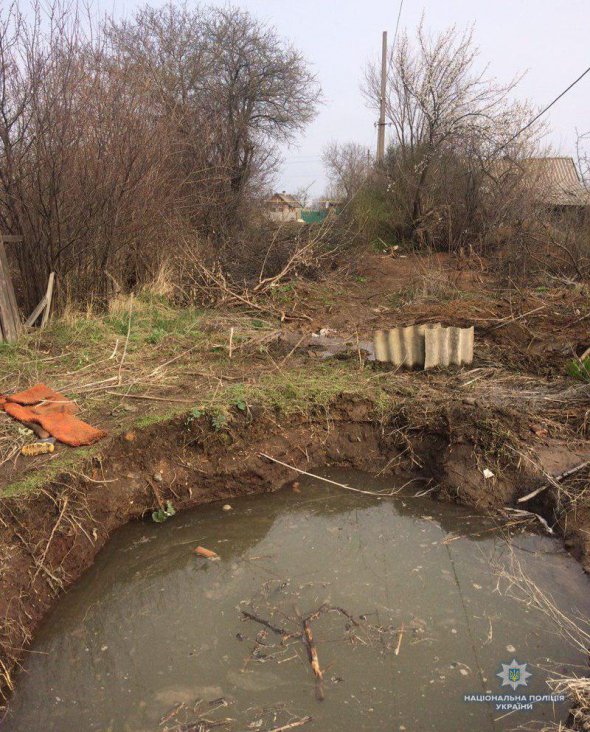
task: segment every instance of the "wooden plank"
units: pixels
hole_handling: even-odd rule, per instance
[[[51,307],[54,285],[55,273],[51,272],[48,279],[48,284],[45,297],[46,302],[46,306],[44,311],[42,320],[41,324],[41,328],[45,327],[48,321]]]
[[[46,307],[47,302],[45,294],[25,323],[25,327],[29,327],[33,326],[35,322],[41,313]]]
[[[0,241],[0,318],[2,322],[2,329],[5,340],[9,342],[17,341],[21,325],[9,268],[3,241]]]

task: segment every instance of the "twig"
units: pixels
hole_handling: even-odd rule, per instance
[[[521,503],[526,502],[530,500],[548,488],[550,486],[547,484],[545,484],[540,487],[534,490],[521,498],[517,499],[517,503]]]
[[[403,620],[400,629],[398,633],[398,641],[394,652],[396,656],[398,656],[400,651],[402,641],[404,632],[404,625]]]
[[[40,327],[44,328],[48,322],[52,303],[53,293],[54,287],[55,273],[51,272],[49,275],[47,288],[45,296],[46,303],[42,318]]]
[[[555,476],[555,480],[561,481],[567,478],[586,467],[590,465],[590,460],[582,463]]]
[[[259,453],[260,456],[290,469],[300,474],[331,484],[349,491],[365,495],[377,496],[381,497],[386,496],[391,496],[395,495],[416,479],[413,479],[405,483],[404,485],[389,492],[381,492],[361,490],[347,485],[300,469],[272,457],[264,453]]]
[[[306,642],[310,664],[313,672],[316,678],[316,693],[317,699],[321,701],[325,698],[323,686],[323,673],[320,666],[317,652],[317,648],[314,641],[309,618],[303,619],[304,638]]]
[[[42,569],[46,569],[44,567],[44,561],[48,552],[50,546],[53,540],[55,534],[60,524],[68,504],[68,498],[69,497],[65,496],[63,502],[58,518],[51,532],[44,551],[38,564],[37,569],[33,577],[33,583]]]
[[[113,390],[109,389],[106,393],[118,396],[124,398],[128,398],[146,400],[160,401],[165,402],[184,403],[188,403],[192,404],[196,403],[194,399],[177,399],[171,398],[146,395],[128,394],[117,392]]]
[[[164,368],[174,362],[183,357],[187,355],[196,349],[200,347],[200,344],[196,344],[182,353],[167,361],[157,367],[149,374],[148,378],[154,376]]]
[[[289,352],[282,360],[279,365],[283,365],[292,355],[306,338],[307,336],[305,333],[297,342]]]
[[[492,329],[493,330],[503,327],[503,326],[521,319],[526,317],[543,309],[548,306],[544,304],[532,310],[520,315],[516,317],[508,316],[510,317],[505,318],[499,323],[495,325]]]
[[[245,617],[258,623],[268,628],[276,634],[284,637],[292,635],[285,630],[278,627],[274,625],[268,621],[250,612],[245,610],[241,610],[241,612]]]
[[[549,534],[554,534],[554,530],[550,527],[548,523],[543,517],[536,513],[519,509],[512,508],[510,507],[506,507],[505,510],[510,512],[518,516],[529,516],[538,520],[543,526]]]
[[[129,310],[128,319],[128,325],[124,348],[121,360],[119,366],[118,379],[118,383],[120,386],[122,379],[122,370],[123,366],[126,356],[128,344],[130,336],[132,315],[133,303],[133,293],[131,293],[130,298]]]
[[[307,716],[300,719],[285,725],[278,727],[272,729],[267,732],[285,732],[288,730],[305,725],[312,721],[313,718],[311,716]]]
[[[230,329],[228,355],[230,361],[232,359],[233,345],[233,341],[234,329],[233,325]]]
[[[561,481],[590,465],[590,461],[586,461],[552,478],[553,481]],[[526,495],[518,499],[517,498],[517,503],[527,502],[540,493],[548,488],[549,484],[545,484]],[[550,484],[554,485],[554,483]]]

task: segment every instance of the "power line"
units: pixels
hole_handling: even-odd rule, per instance
[[[400,2],[397,19],[396,24],[393,41],[392,48],[392,52],[395,47],[397,37],[399,28],[400,21],[403,5],[404,0],[400,0]]]
[[[580,81],[590,72],[590,66],[578,77],[563,91],[531,120],[519,130],[506,142],[494,152],[499,152],[512,142],[522,133],[529,128],[564,96]]]

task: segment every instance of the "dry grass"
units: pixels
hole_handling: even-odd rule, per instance
[[[496,566],[495,570],[498,576],[498,587],[505,593],[546,616],[566,643],[580,650],[586,659],[590,641],[590,623],[588,618],[567,614],[560,609],[552,596],[547,592],[543,591],[523,569],[513,553],[508,563]],[[528,724],[519,728],[539,732],[588,732],[590,728],[590,679],[573,674],[570,676],[562,674],[548,680],[548,684],[553,694],[563,694],[572,702],[572,707],[567,725],[556,723]]]
[[[279,335],[276,323],[259,315],[251,316],[242,312],[230,315],[190,308],[177,309],[161,297],[145,293],[137,298],[116,298],[107,314],[69,310],[45,330],[33,332],[21,338],[17,344],[0,344],[0,393],[10,394],[25,389],[38,382],[44,382],[78,402],[83,419],[107,426],[129,424],[141,405],[142,413],[183,405],[188,411],[202,393],[212,390],[235,370],[244,370],[245,362],[252,373],[258,368],[257,358],[267,352]],[[29,431],[7,417],[0,417],[0,466],[14,462],[23,444],[32,438]],[[38,465],[45,461],[41,457],[30,464]]]

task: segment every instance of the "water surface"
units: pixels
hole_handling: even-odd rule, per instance
[[[412,497],[375,498],[349,493],[309,479],[299,490],[234,500],[228,513],[217,503],[175,516],[164,524],[134,523],[118,532],[83,579],[60,602],[39,633],[17,679],[17,690],[3,732],[155,731],[179,729],[200,719],[232,720],[225,729],[265,731],[310,714],[314,721],[301,729],[325,732],[506,730],[528,720],[566,719],[567,705],[537,705],[532,713],[519,712],[504,716],[488,704],[465,704],[463,694],[500,693],[500,663],[525,662],[531,675],[524,693],[547,693],[547,671],[561,672],[569,664],[585,665],[584,657],[564,642],[546,616],[498,590],[495,569],[516,559],[542,589],[551,593],[562,610],[590,615],[588,581],[575,561],[564,553],[558,540],[519,533],[509,543],[490,521],[468,510]],[[294,634],[301,631],[301,619],[324,607],[311,625],[324,675],[324,701],[316,700],[316,685],[303,642],[297,636],[285,641],[264,626],[243,616],[242,609]],[[331,471],[329,475],[364,489],[383,490],[393,484],[348,471]],[[192,553],[197,544],[217,551],[220,561],[209,561]]]

